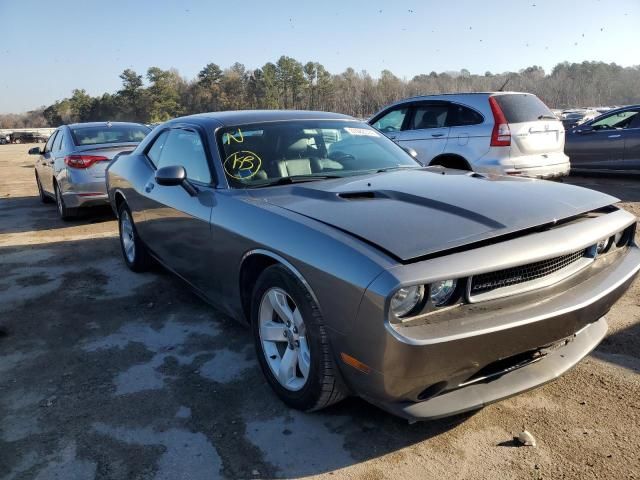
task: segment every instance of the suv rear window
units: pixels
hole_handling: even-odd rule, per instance
[[[106,125],[102,126],[80,127],[71,129],[74,144],[78,146],[114,143],[121,143],[138,142],[142,141],[150,130],[149,128],[143,125]]]
[[[531,94],[507,94],[503,95],[495,95],[494,97],[504,114],[508,123],[518,123],[542,120],[548,120],[555,116],[547,106],[537,97]]]

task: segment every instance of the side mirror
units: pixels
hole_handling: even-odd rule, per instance
[[[34,147],[30,149],[29,148],[28,153],[30,155],[39,155],[42,153],[40,147]]]
[[[584,125],[573,128],[575,133],[584,134],[594,133],[594,129],[592,126],[588,125]]]
[[[155,180],[158,185],[167,186],[182,186],[191,196],[195,196],[199,191],[188,181],[186,169],[180,165],[173,165],[160,168],[156,171]]]

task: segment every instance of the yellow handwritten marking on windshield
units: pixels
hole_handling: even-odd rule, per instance
[[[233,134],[229,133],[225,133],[223,136],[223,144],[231,144],[231,140],[233,140],[237,143],[243,143],[244,138],[240,128],[238,129],[236,133]],[[236,138],[236,135],[239,135],[239,138]]]
[[[239,151],[231,154],[226,158],[223,165],[226,172],[230,177],[241,180],[251,179],[261,169],[261,159],[256,153],[249,151]]]

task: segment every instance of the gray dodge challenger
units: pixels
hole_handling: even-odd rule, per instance
[[[640,267],[640,252],[634,238],[636,217],[614,205],[616,198],[590,190],[556,183],[422,166],[407,152],[363,122],[344,115],[304,111],[238,111],[195,115],[172,120],[155,128],[130,155],[120,157],[108,166],[106,178],[110,202],[118,217],[122,252],[127,266],[138,273],[156,261],[186,281],[203,298],[251,327],[262,372],[277,395],[289,406],[308,411],[322,408],[354,394],[410,421],[436,418],[472,410],[551,381],[569,369],[598,345],[607,332],[606,313],[631,284]]]

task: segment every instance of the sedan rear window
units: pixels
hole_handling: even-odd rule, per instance
[[[507,122],[512,123],[518,123],[542,120],[548,120],[555,116],[551,111],[539,98],[534,95],[528,94],[506,94],[502,95],[495,95],[494,97],[506,117]]]
[[[110,125],[106,124],[101,126],[79,127],[71,129],[74,144],[78,146],[114,143],[122,143],[139,142],[143,140],[150,131],[149,128],[143,125]]]

